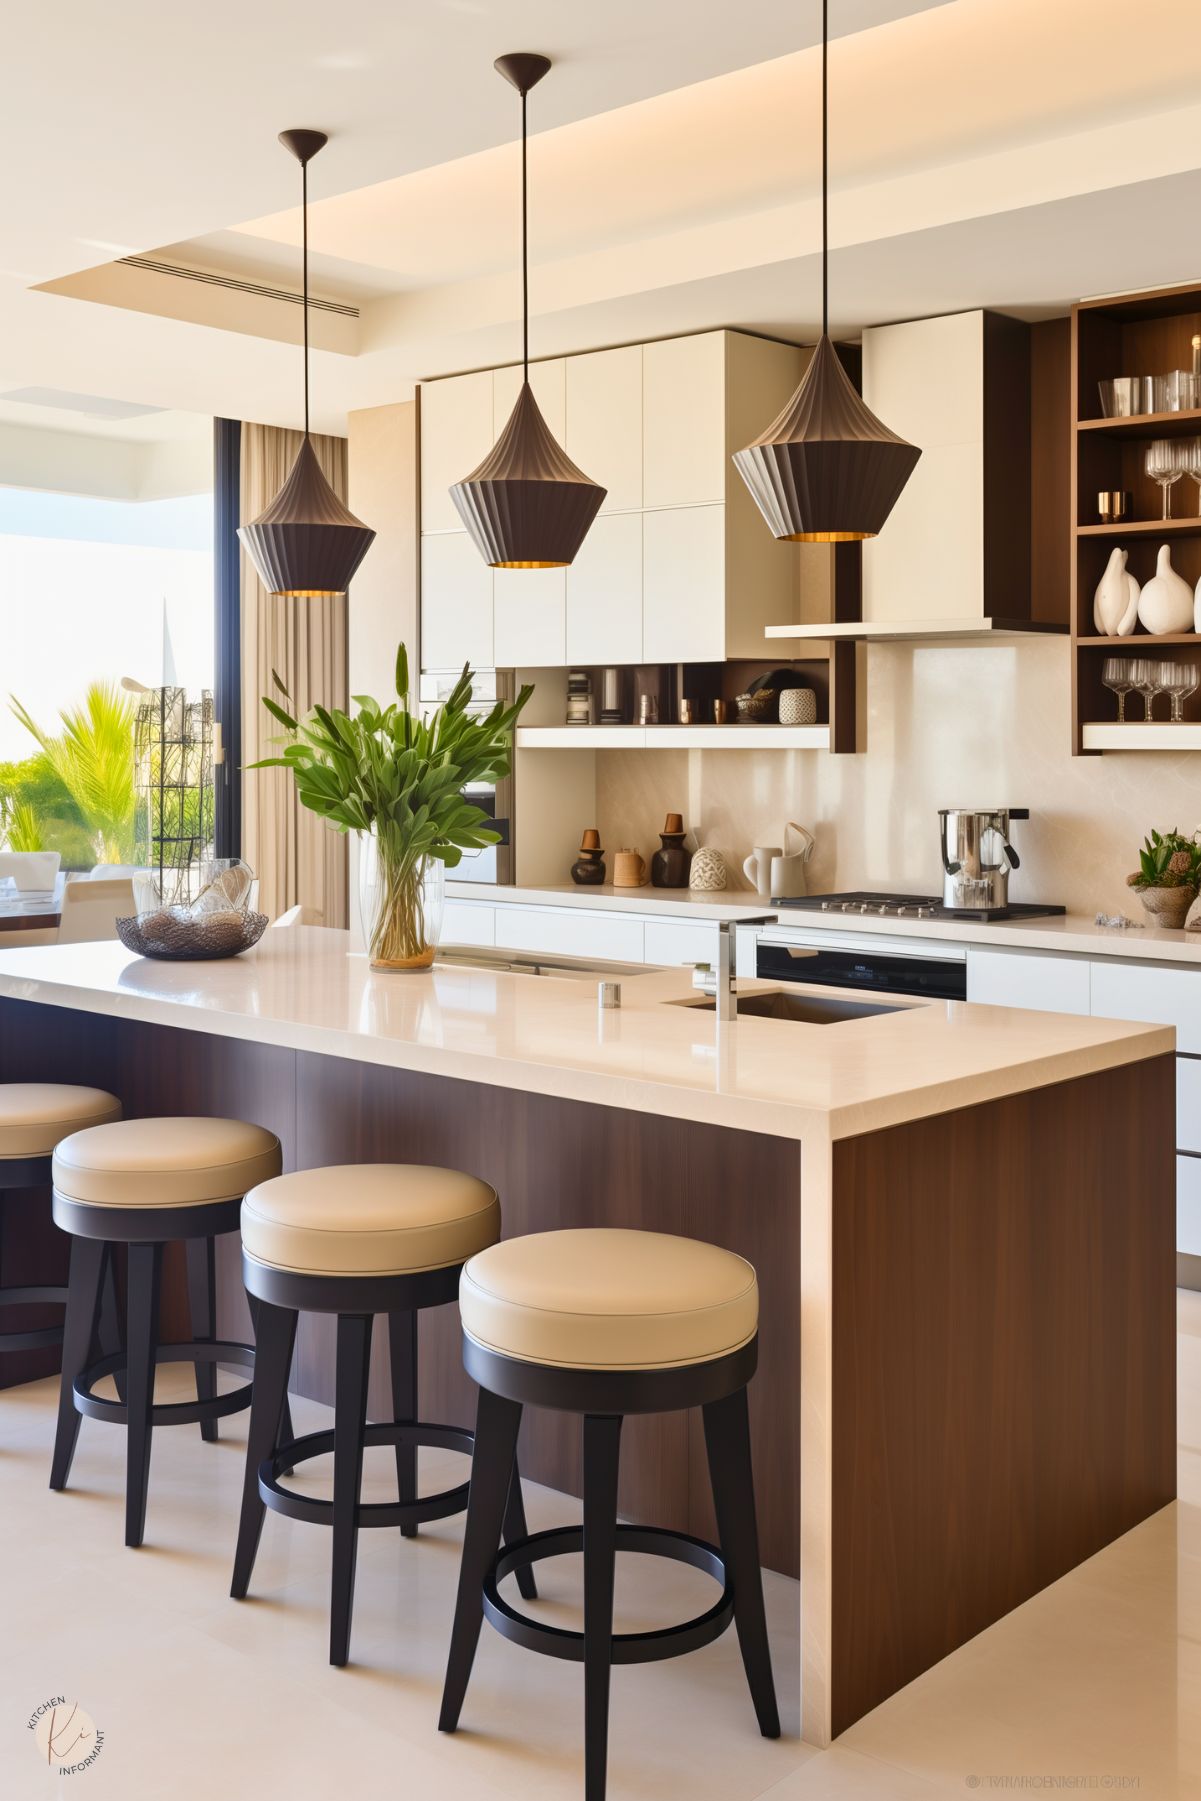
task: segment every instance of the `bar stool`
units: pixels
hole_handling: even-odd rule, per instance
[[[601,1801],[605,1793],[610,1666],[661,1660],[709,1644],[734,1620],[760,1732],[776,1738],[780,1730],[766,1627],[753,1493],[746,1387],[756,1367],[758,1298],[755,1271],[743,1259],[710,1244],[640,1230],[586,1229],[536,1234],[499,1243],[470,1259],[459,1288],[465,1368],[479,1385],[475,1455],[455,1614],[439,1726],[450,1733],[457,1727],[484,1616],[504,1636],[532,1650],[585,1664],[585,1801]],[[623,1415],[701,1407],[721,1549],[675,1531],[617,1523],[619,1444]],[[541,1532],[499,1551],[507,1477],[525,1404],[583,1414],[583,1526]],[[722,1594],[706,1613],[668,1629],[615,1635],[612,1630],[615,1551],[622,1548],[688,1563],[722,1583]],[[578,1633],[539,1623],[513,1607],[499,1592],[500,1580],[543,1559],[583,1550],[584,1630]]]
[[[472,1452],[472,1432],[418,1420],[418,1311],[454,1302],[464,1259],[497,1239],[501,1213],[494,1189],[470,1175],[436,1167],[380,1164],[319,1168],[281,1176],[249,1192],[242,1207],[243,1272],[247,1290],[258,1302],[258,1349],[242,1505],[231,1592],[239,1600],[247,1594],[266,1508],[293,1519],[332,1526],[330,1663],[342,1667],[348,1660],[359,1527],[399,1527],[404,1536],[413,1536],[419,1524],[464,1511],[469,1484],[417,1499],[417,1446]],[[300,1310],[337,1314],[334,1428],[283,1443],[276,1437]],[[366,1425],[370,1341],[374,1315],[387,1314],[394,1421]],[[360,1502],[364,1447],[395,1446],[398,1501]],[[333,1451],[333,1502],[298,1494],[279,1481],[288,1469]],[[508,1538],[524,1538],[526,1527],[515,1457],[511,1454],[501,1509]],[[535,1593],[527,1572],[525,1593]]]
[[[59,1409],[50,1487],[66,1487],[82,1415],[127,1426],[125,1544],[138,1547],[143,1542],[153,1427],[199,1422],[203,1438],[216,1438],[218,1420],[250,1406],[250,1383],[223,1395],[216,1394],[217,1363],[254,1367],[254,1346],[215,1339],[214,1236],[238,1229],[241,1199],[249,1188],[280,1170],[279,1139],[258,1125],[227,1119],[169,1117],[120,1121],[77,1132],[58,1144],[53,1157],[53,1217],[72,1239]],[[89,1363],[106,1251],[119,1242],[128,1246],[127,1348]],[[161,1345],[157,1339],[163,1247],[172,1240],[185,1242],[192,1342]],[[196,1365],[197,1401],[154,1403],[155,1365],[181,1361]],[[92,1389],[105,1376],[125,1374],[125,1401],[97,1397]]]
[[[120,1119],[122,1103],[111,1094],[93,1087],[42,1083],[0,1084],[0,1251],[2,1247],[6,1196],[51,1183],[51,1155],[59,1140],[85,1127]],[[31,1305],[66,1305],[68,1290],[64,1285],[0,1286],[0,1310]],[[0,1331],[0,1353],[37,1349],[62,1344],[63,1325],[57,1324],[34,1329]],[[101,1337],[112,1348],[116,1341],[115,1297],[110,1267],[104,1291]]]

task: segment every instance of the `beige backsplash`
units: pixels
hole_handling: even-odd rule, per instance
[[[866,750],[853,758],[811,752],[705,751],[605,751],[596,758],[599,823],[605,846],[634,845],[650,856],[668,809],[683,811],[686,824],[727,856],[730,887],[746,887],[741,861],[756,843],[780,844],[786,820],[795,820],[815,832],[810,891],[881,886],[929,893],[941,887],[936,816],[939,806],[1029,806],[1032,818],[1014,826],[1022,867],[1010,886],[1013,899],[1057,901],[1076,913],[1119,909],[1142,916],[1124,881],[1148,828],[1192,830],[1201,823],[1201,753],[1139,752],[1073,758],[1069,753],[1070,648],[1065,638],[970,646],[874,645],[866,652]],[[1134,718],[1142,703],[1131,697]]]

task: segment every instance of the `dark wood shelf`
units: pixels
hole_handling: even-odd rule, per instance
[[[1125,637],[1090,635],[1076,637],[1077,647],[1088,648],[1105,647],[1111,650],[1136,646],[1171,645],[1186,645],[1201,648],[1201,634],[1196,633],[1166,634],[1155,634],[1136,632]]]
[[[1201,408],[1178,411],[1123,417],[1108,417],[1076,420],[1077,433],[1102,433],[1119,438],[1167,438],[1201,434]]]
[[[1101,523],[1076,527],[1077,537],[1109,537],[1118,539],[1128,536],[1146,537],[1161,536],[1170,537],[1174,536],[1183,537],[1201,535],[1201,517],[1186,517],[1154,520],[1127,520],[1112,524]]]

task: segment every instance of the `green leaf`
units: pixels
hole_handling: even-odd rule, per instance
[[[261,703],[275,719],[289,730],[294,731],[298,730],[298,722],[280,706],[268,696],[264,696]]]
[[[395,669],[395,681],[396,693],[402,701],[407,700],[409,685],[409,671],[407,649],[403,641],[398,644]]]

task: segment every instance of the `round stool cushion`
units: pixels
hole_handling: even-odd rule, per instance
[[[319,1168],[282,1175],[255,1188],[242,1203],[241,1229],[244,1252],[262,1264],[302,1275],[403,1275],[457,1265],[498,1239],[501,1214],[496,1192],[482,1180],[454,1170],[422,1165],[368,1164]]]
[[[50,1155],[59,1141],[85,1127],[121,1119],[121,1102],[110,1093],[93,1087],[42,1083],[0,1084],[0,1159],[26,1158]]]
[[[698,1240],[636,1230],[585,1229],[548,1232],[506,1240],[470,1259],[460,1281],[460,1311],[464,1332],[482,1347],[511,1358],[559,1367],[615,1370],[672,1367],[707,1361],[735,1350],[753,1338],[757,1329],[758,1299],[755,1269],[739,1256]]]
[[[58,1143],[53,1160],[53,1186],[60,1195],[75,1202],[109,1207],[152,1208],[198,1204],[241,1197],[253,1186],[278,1173],[281,1165],[280,1143],[273,1133],[251,1123],[220,1118],[170,1117],[119,1121],[78,1132]]]

